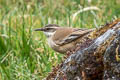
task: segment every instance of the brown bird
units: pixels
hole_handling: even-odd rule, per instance
[[[70,50],[75,48],[76,44],[79,43],[79,42],[81,38],[82,37],[93,31],[95,29],[81,29],[75,28],[65,27],[61,27],[55,24],[49,24],[44,27],[42,28],[35,29],[35,31],[43,31],[47,38],[49,46],[54,50],[61,53],[65,53]]]

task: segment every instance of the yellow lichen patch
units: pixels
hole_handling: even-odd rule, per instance
[[[95,51],[94,55],[100,57],[101,59],[103,54],[100,53],[104,53],[106,49],[111,43],[114,39],[115,39],[116,35],[114,35],[112,36],[102,44],[101,44],[99,48],[97,48],[96,53]]]
[[[120,56],[119,58],[120,54],[119,56],[119,50],[118,52],[119,48],[119,44],[116,49],[116,60],[119,61],[120,61]]]

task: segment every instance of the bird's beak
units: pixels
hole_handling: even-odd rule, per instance
[[[39,28],[37,29],[33,30],[35,31],[44,31],[46,29],[44,28]]]

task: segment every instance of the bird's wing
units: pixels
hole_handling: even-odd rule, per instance
[[[94,30],[92,29],[74,29],[73,31],[62,39],[59,39],[54,42],[58,45],[63,45],[71,42],[87,34],[92,31]],[[61,34],[62,34],[62,33],[61,32]]]

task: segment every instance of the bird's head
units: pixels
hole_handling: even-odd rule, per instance
[[[59,27],[58,25],[54,24],[50,24],[46,25],[47,26],[40,28],[34,30],[36,31],[43,31],[44,33],[47,37],[51,37],[53,34],[54,36],[54,34]]]

